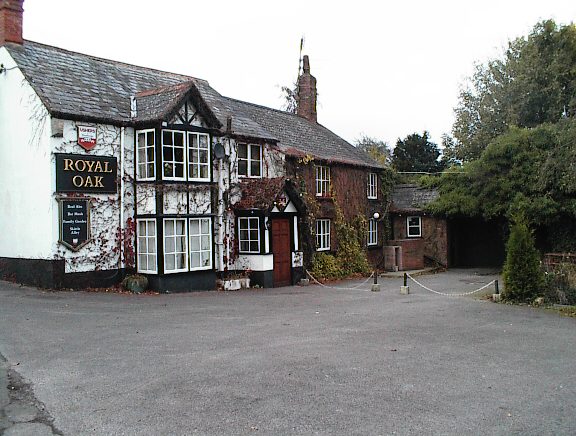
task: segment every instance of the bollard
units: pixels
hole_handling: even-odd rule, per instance
[[[403,282],[404,284],[400,289],[400,294],[403,295],[408,295],[409,293],[409,288],[407,284],[407,273],[404,273],[404,278]]]
[[[499,291],[499,285],[498,280],[495,280],[494,284],[495,288],[494,293],[492,296],[492,300],[495,302],[497,302],[501,301],[501,295]]]
[[[378,283],[378,274],[377,267],[374,272],[374,282],[371,288],[371,291],[374,292],[379,292],[380,290],[380,286]]]

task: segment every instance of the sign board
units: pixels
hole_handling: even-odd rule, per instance
[[[102,193],[117,193],[117,160],[115,157],[93,156],[56,153],[56,192],[79,192]]]
[[[89,126],[77,126],[78,136],[78,144],[82,147],[87,151],[92,150],[96,146],[97,142],[97,128]]]
[[[292,267],[302,267],[303,265],[303,252],[299,251],[295,252],[292,252]]]
[[[89,206],[90,201],[86,199],[60,199],[60,237],[59,242],[73,251],[77,251],[90,240],[90,229]]]

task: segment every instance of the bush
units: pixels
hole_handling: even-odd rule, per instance
[[[576,305],[576,265],[568,263],[562,263],[552,272],[546,274],[546,277],[544,289],[544,298],[547,303],[552,303],[570,305]]]
[[[345,274],[335,256],[325,253],[316,253],[314,256],[313,263],[312,274],[315,278],[320,279],[336,279],[343,278]]]
[[[506,259],[503,273],[504,287],[503,298],[510,301],[519,302],[530,302],[539,295],[543,294],[544,288],[544,275],[540,267],[540,263],[539,254],[535,247],[533,236],[524,219],[518,219],[512,224],[510,236],[506,245]]]

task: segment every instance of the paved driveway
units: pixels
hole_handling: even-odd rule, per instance
[[[576,320],[525,307],[506,306],[466,297],[451,298],[435,295],[412,284],[410,296],[399,295],[400,280],[384,279],[381,293],[365,291],[369,284],[357,290],[337,290],[314,286],[223,293],[213,292],[151,296],[81,293],[49,293],[0,282],[0,351],[20,374],[32,383],[33,390],[55,419],[55,426],[66,435],[295,434],[522,434],[545,435],[574,434],[576,422]],[[456,271],[418,278],[433,289],[455,292],[472,290],[494,278],[469,271]],[[359,281],[336,285],[355,286]]]

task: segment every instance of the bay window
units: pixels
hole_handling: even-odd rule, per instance
[[[173,219],[164,219],[164,269],[165,273],[183,272],[188,271],[188,255],[186,231],[186,219],[178,218]]]
[[[156,233],[156,219],[137,219],[137,271],[143,273],[157,273],[157,252],[156,248],[157,244]]]

